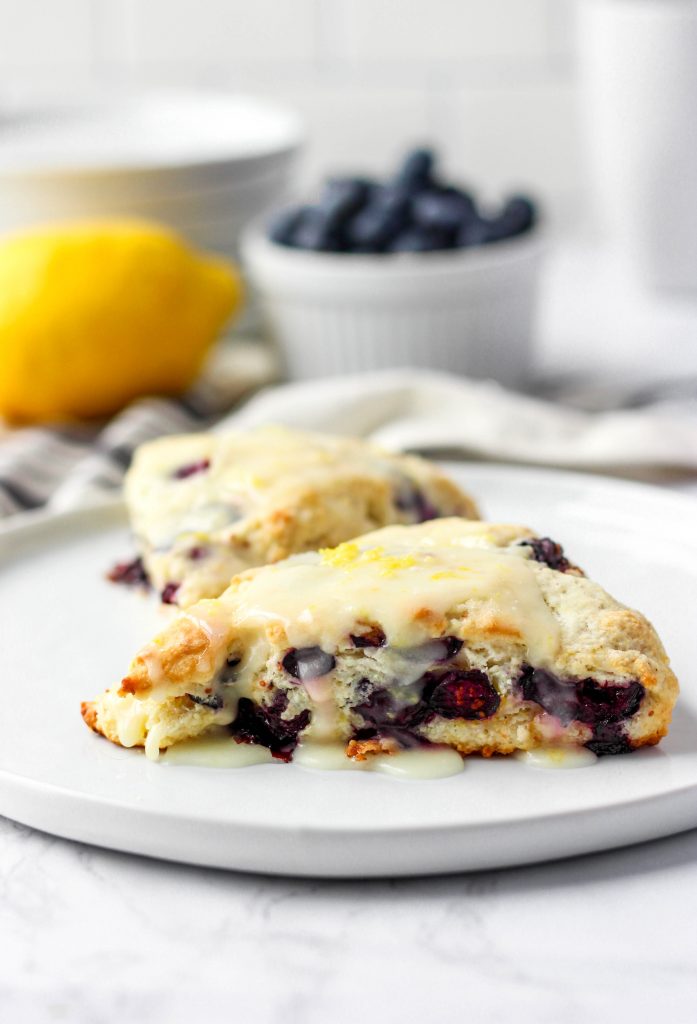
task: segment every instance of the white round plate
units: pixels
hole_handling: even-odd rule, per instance
[[[164,620],[152,599],[105,582],[104,570],[132,551],[121,505],[24,522],[0,533],[0,600],[5,639],[0,649],[1,682],[0,813],[50,833],[111,848],[202,865],[281,874],[347,877],[401,875],[499,867],[589,852],[645,840],[697,826],[697,648],[694,610],[697,605],[697,543],[694,532],[696,506],[693,499],[638,485],[560,472],[462,464],[449,470],[479,497],[487,518],[525,523],[562,542],[572,557],[618,598],[641,609],[653,620],[670,653],[683,689],[669,737],[657,748],[602,759],[591,767],[565,771],[540,770],[511,759],[468,759],[462,774],[434,781],[406,781],[374,774],[311,771],[294,765],[268,764],[234,770],[149,763],[139,751],[121,749],[90,733],[80,719],[79,704],[122,676],[134,649]]]

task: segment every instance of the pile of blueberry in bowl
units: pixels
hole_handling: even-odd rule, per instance
[[[352,177],[330,178],[317,204],[289,207],[247,228],[242,237],[242,255],[249,284],[256,295],[267,333],[280,353],[287,376],[296,380],[395,368],[415,367],[493,379],[513,387],[523,382],[530,368],[534,317],[540,262],[545,245],[534,204],[523,195],[511,196],[492,209],[482,205],[468,192],[441,179],[430,149],[410,152],[394,176],[386,183]]]
[[[274,217],[268,226],[268,237],[275,243],[300,250],[355,254],[394,253],[416,253],[482,246],[523,235],[534,228],[538,216],[534,203],[524,195],[511,195],[496,209],[483,209],[470,192],[442,181],[437,174],[434,151],[428,149],[414,149],[405,158],[394,176],[385,182],[358,177],[336,177],[326,180],[317,204],[287,207]]]

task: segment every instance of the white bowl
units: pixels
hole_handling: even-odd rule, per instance
[[[306,252],[270,242],[259,223],[242,233],[242,254],[248,277],[257,294],[268,330],[280,348],[289,378],[301,379],[395,367],[424,367],[497,380],[509,386],[522,383],[530,371],[533,324],[542,244],[538,232],[476,248],[417,254],[363,255]]]
[[[116,101],[94,101],[77,105],[26,109],[3,115],[0,142],[0,176],[6,185],[13,181],[24,187],[30,182],[66,186],[73,182],[83,187],[120,189],[127,178],[129,187],[141,193],[163,195],[226,184],[232,172],[238,179],[254,177],[266,165],[268,158],[296,150],[302,136],[299,118],[289,110],[251,97],[220,93],[156,91]]]
[[[233,251],[242,226],[285,197],[303,136],[298,118],[284,108],[246,97],[222,94],[157,92],[117,102],[96,102],[78,106],[17,112],[0,119],[0,232],[44,222],[108,216],[134,216],[161,221],[186,234],[188,225],[225,225],[226,250]],[[197,231],[199,244],[208,244],[201,230]]]

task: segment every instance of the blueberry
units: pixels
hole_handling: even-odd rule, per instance
[[[149,587],[150,582],[141,557],[138,557],[131,561],[117,563],[107,574],[107,579],[113,582],[128,585],[136,585]]]
[[[505,230],[505,237],[512,237],[523,233],[529,230],[534,226],[536,218],[536,209],[532,201],[525,197],[518,195],[508,199],[498,220],[502,230]]]
[[[400,231],[389,243],[386,248],[388,252],[422,252],[442,250],[452,248],[453,236],[451,232],[437,229],[430,229],[417,226],[412,226]]]
[[[517,236],[531,229],[535,220],[535,210],[533,204],[524,197],[513,197],[508,201],[499,215],[491,218],[480,217],[461,228],[458,238],[458,244],[463,247],[490,243]]]
[[[565,572],[569,569],[571,564],[566,558],[562,547],[551,539],[547,537],[541,538],[533,538],[526,540],[520,542],[520,546],[531,548],[533,560],[546,565],[550,568],[561,572]]]
[[[419,227],[427,229],[451,233],[453,238],[457,230],[476,216],[476,209],[471,196],[455,189],[430,189],[414,197],[412,204],[413,219]]]
[[[223,705],[223,700],[220,695],[200,696],[189,693],[186,695],[196,704],[207,707],[214,710],[219,710]]]
[[[372,183],[364,179],[356,178],[333,178],[326,181],[319,205],[325,215],[327,223],[332,231],[337,232],[353,216],[365,206],[373,188]]]
[[[463,645],[463,641],[457,637],[451,636],[445,636],[442,641],[445,646],[445,661],[454,658],[460,651]]]
[[[186,464],[180,467],[172,474],[173,478],[178,480],[185,479],[206,471],[210,468],[210,460],[206,458],[194,462]]]
[[[237,716],[231,727],[231,731],[237,742],[259,744],[268,748],[275,757],[285,761],[290,761],[300,733],[310,723],[311,715],[310,710],[305,710],[292,719],[282,717],[288,706],[287,696],[281,691],[277,691],[269,705],[256,704],[247,698],[240,698],[238,705]]]
[[[500,696],[491,684],[486,674],[478,670],[452,670],[439,677],[427,677],[427,682],[422,698],[433,711],[440,716],[449,719],[481,720],[493,716],[500,705]]]
[[[292,649],[285,655],[282,662],[284,670],[290,675],[302,682],[321,677],[332,671],[336,664],[334,656],[317,647],[307,647],[309,648]]]
[[[422,741],[411,731],[423,722],[427,716],[429,710],[420,704],[411,705],[398,709],[389,691],[382,688],[370,689],[364,702],[355,706],[353,710],[363,719],[363,727],[354,732],[354,739],[365,739],[376,737],[395,739],[402,748],[408,748],[420,745]],[[370,687],[366,679],[365,686]]]
[[[599,757],[603,756],[629,753],[633,749],[630,741],[619,724],[603,724],[595,728],[593,738],[584,745]]]
[[[325,211],[317,207],[312,207],[306,209],[292,236],[292,243],[297,248],[314,251],[331,251],[341,248],[341,241]]]
[[[181,584],[180,582],[168,582],[163,589],[160,596],[162,603],[169,604],[176,604],[176,596]]]
[[[526,666],[521,674],[519,685],[524,699],[538,703],[546,712],[557,717],[564,726],[575,720],[584,723],[593,729],[594,739],[599,739],[604,728],[609,725],[617,725],[631,717],[638,711],[645,693],[644,687],[636,680],[620,683],[601,682],[588,677],[580,680],[562,679],[550,672]]]
[[[371,648],[382,647],[386,645],[387,641],[385,634],[378,626],[373,626],[367,631],[360,634],[351,634],[350,638],[355,648]]]
[[[412,195],[406,187],[396,184],[390,184],[382,186],[378,186],[373,189],[371,193],[371,204],[385,210],[389,210],[403,215],[408,218],[410,211],[410,207]]]
[[[500,697],[485,673],[477,670],[451,670],[442,674],[427,673],[422,677],[423,689],[421,699],[416,703],[398,707],[387,689],[377,688],[368,693],[365,700],[353,709],[362,717],[366,727],[394,734],[400,741],[414,729],[433,720],[436,715],[449,719],[481,720],[493,716],[500,705]],[[454,656],[456,646],[461,644],[457,638],[448,637],[438,643],[450,645]]]
[[[271,221],[268,227],[267,232],[269,239],[279,244],[290,246],[294,244],[293,240],[295,232],[302,219],[307,207],[295,206],[280,211]]]
[[[362,717],[365,723],[377,727],[383,727],[394,722],[396,708],[392,697],[388,690],[383,688],[377,688],[372,690],[367,698],[363,703],[356,705],[354,710]]]
[[[457,233],[456,242],[457,246],[462,248],[480,246],[494,241],[501,237],[494,221],[480,216],[476,216],[463,224]]]
[[[417,148],[406,155],[394,179],[397,184],[403,185],[412,190],[418,190],[428,187],[431,183],[431,176],[435,158],[432,150],[424,148]]]
[[[644,687],[637,681],[621,684],[600,683],[592,679],[586,679],[576,684],[576,691],[578,706],[576,718],[586,724],[598,726],[622,721],[633,716],[639,709],[644,693]]]
[[[538,704],[549,714],[559,719],[562,725],[566,726],[576,718],[578,708],[575,687],[571,682],[559,679],[556,675],[545,670],[527,667],[523,672],[519,683],[524,701],[532,701]]]
[[[370,252],[382,252],[392,240],[406,224],[406,212],[396,204],[374,201],[356,215],[347,225],[345,234],[349,248],[355,251]]]
[[[405,477],[400,483],[394,499],[396,508],[403,512],[407,513],[412,517],[412,521],[418,523],[428,521],[439,517],[440,513],[419,488],[409,479]]]

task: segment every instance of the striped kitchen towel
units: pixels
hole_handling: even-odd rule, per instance
[[[617,403],[600,409],[597,389],[590,394],[596,407],[593,412],[569,404],[574,392],[557,392],[562,401],[514,393],[488,381],[476,381],[424,370],[395,370],[301,382],[270,389],[240,407],[241,399],[273,378],[273,362],[258,346],[252,364],[241,366],[239,354],[225,366],[218,362],[199,382],[196,388],[178,400],[151,398],[134,403],[99,430],[84,428],[10,430],[0,441],[0,515],[46,505],[55,511],[75,507],[114,491],[119,486],[134,449],[143,442],[163,434],[194,431],[215,425],[215,429],[249,428],[268,423],[281,423],[297,428],[363,436],[393,451],[415,451],[434,458],[494,460],[598,471],[680,486],[697,493],[697,395],[691,391],[641,396],[641,402],[614,397]]]
[[[160,435],[196,431],[207,428],[221,416],[229,412],[251,393],[274,379],[276,371],[272,356],[258,344],[240,342],[220,350],[191,390],[180,398],[146,398],[134,402],[109,421],[96,426],[81,425],[0,429],[0,518],[46,506],[56,511],[80,506],[118,489],[135,447]]]

